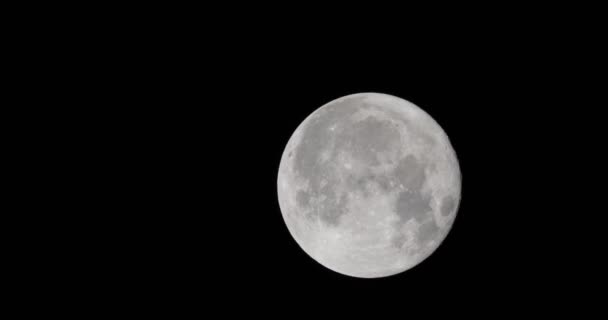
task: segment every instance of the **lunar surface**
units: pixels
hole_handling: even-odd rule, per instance
[[[454,221],[460,201],[461,177],[458,161],[447,136],[437,122],[421,109],[413,104],[397,97],[376,93],[359,93],[339,98],[322,106],[305,119],[292,135],[283,153],[278,174],[278,198],[283,217],[291,235],[307,254],[322,265],[341,274],[363,278],[385,277],[408,270],[425,259],[436,250],[448,233]]]

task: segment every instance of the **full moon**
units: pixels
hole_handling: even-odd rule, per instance
[[[461,187],[461,173],[456,155],[446,133],[432,117],[414,104],[394,96],[377,93],[360,93],[339,98],[322,106],[304,120],[290,138],[281,158],[277,182],[279,203],[283,218],[292,237],[307,254],[326,268],[345,275],[363,278],[375,278],[393,275],[414,267],[434,252],[447,235],[454,221],[460,201]]]

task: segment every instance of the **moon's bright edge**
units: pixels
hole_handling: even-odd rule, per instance
[[[278,194],[281,211],[290,233],[302,249],[315,260],[327,268],[349,276],[368,278],[389,276],[412,268],[434,252],[446,236],[455,218],[460,201],[461,177],[458,161],[446,133],[428,114],[414,104],[390,95],[375,93],[359,93],[339,98],[322,106],[305,119],[292,135],[283,153],[278,174]]]

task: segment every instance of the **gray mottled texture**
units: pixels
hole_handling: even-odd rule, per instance
[[[364,277],[375,277],[393,274],[410,268],[433,251],[446,234],[459,202],[459,171],[453,151],[441,129],[431,118],[418,108],[398,98],[379,94],[357,94],[338,99],[317,110],[303,122],[290,142],[293,147],[284,155],[280,170],[291,170],[278,175],[284,179],[279,185],[279,197],[293,197],[288,226],[304,250],[328,268],[349,275]],[[281,200],[282,210],[285,214],[287,208],[282,205],[288,202]]]

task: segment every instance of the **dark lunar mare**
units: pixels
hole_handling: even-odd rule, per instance
[[[442,201],[441,207],[440,210],[442,215],[444,216],[448,216],[455,208],[456,204],[456,200],[451,196],[446,196]]]
[[[336,141],[337,144],[336,149],[346,150],[354,158],[361,161],[365,164],[371,166],[377,166],[381,164],[377,156],[378,152],[388,152],[392,149],[399,148],[400,135],[398,130],[392,126],[390,121],[377,119],[376,117],[370,116],[352,125],[348,126],[338,134]]]
[[[322,202],[313,206],[310,214],[314,217],[318,216],[326,223],[330,225],[337,225],[339,216],[345,212],[344,199],[339,199],[335,191],[335,186],[339,182],[337,178],[332,172],[332,160],[321,162],[319,156],[322,150],[326,150],[332,146],[334,138],[333,133],[329,130],[330,126],[344,122],[359,109],[361,98],[357,97],[349,97],[319,110],[311,117],[304,128],[299,145],[295,148],[294,170],[297,175],[309,183],[309,191],[300,191],[296,199],[299,206],[304,209],[311,209],[309,201],[322,195],[326,196]],[[326,185],[321,186],[322,180],[326,180]]]
[[[425,169],[427,165],[419,161],[413,155],[409,155],[399,161],[394,174],[398,181],[405,189],[399,193],[395,206],[395,211],[401,220],[394,226],[399,230],[400,226],[406,223],[411,219],[414,219],[421,224],[417,234],[417,241],[420,246],[425,245],[434,238],[439,229],[431,214],[432,209],[430,205],[431,196],[423,193],[422,188],[426,179]],[[395,240],[398,247],[402,245],[398,240]]]
[[[414,219],[421,225],[417,234],[417,242],[422,247],[436,236],[439,229],[432,216],[430,204],[431,196],[423,193],[422,188],[426,179],[426,164],[410,154],[399,161],[393,172],[382,175],[374,175],[368,169],[381,164],[376,153],[400,150],[401,145],[398,122],[407,125],[407,121],[402,118],[395,122],[384,120],[371,115],[356,122],[351,117],[361,109],[368,108],[383,112],[380,108],[365,103],[361,97],[349,97],[325,107],[312,116],[303,131],[294,155],[294,171],[302,179],[308,181],[309,187],[307,191],[301,190],[296,194],[296,200],[299,207],[309,213],[310,220],[318,217],[327,225],[338,226],[341,216],[347,213],[347,194],[340,194],[336,191],[340,183],[346,183],[346,188],[350,191],[358,191],[365,196],[369,195],[369,186],[373,184],[388,193],[391,181],[397,189],[401,184],[405,189],[398,194],[394,210],[401,219],[392,226],[398,231],[409,219]],[[342,163],[338,163],[335,158],[341,151],[366,166],[360,174],[348,173]],[[397,236],[393,240],[393,245],[400,247],[407,238],[396,231]],[[325,151],[329,152],[329,160],[320,161],[320,154]],[[335,125],[334,132],[328,129]],[[412,134],[423,136],[418,131]]]
[[[398,148],[400,136],[397,128],[388,121],[369,116],[359,121],[353,121],[352,116],[363,108],[373,108],[360,97],[350,97],[343,100],[324,107],[315,114],[304,129],[294,160],[294,170],[299,177],[308,181],[309,185],[308,191],[301,191],[297,193],[296,199],[299,206],[304,209],[311,209],[312,218],[318,216],[326,223],[330,225],[337,225],[341,216],[347,212],[346,208],[348,201],[346,194],[340,194],[336,191],[340,183],[346,179],[347,187],[349,191],[357,190],[365,193],[370,183],[374,183],[382,189],[388,188],[389,179],[384,176],[372,175],[365,169],[363,176],[351,175],[343,175],[343,163],[338,163],[335,158],[341,152],[350,156],[359,161],[365,166],[372,167],[380,164],[376,155],[379,152],[386,152],[394,148]],[[329,151],[330,159],[326,161],[320,161],[320,154],[324,151]],[[334,132],[328,129],[335,124]],[[322,199],[314,203],[313,199]],[[323,179],[327,183],[322,186]]]

